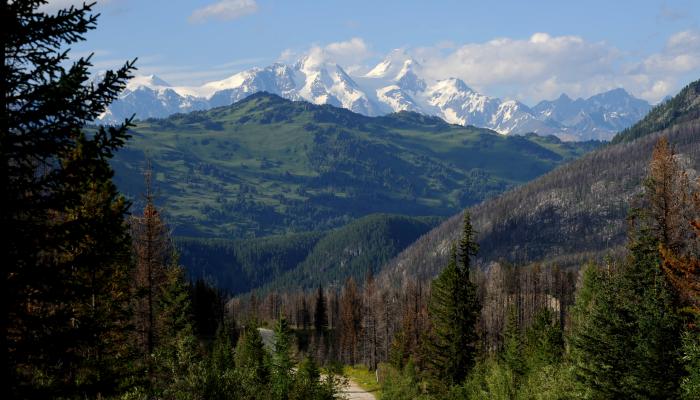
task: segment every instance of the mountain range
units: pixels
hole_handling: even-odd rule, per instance
[[[175,87],[154,75],[134,77],[119,98],[98,120],[103,123],[119,122],[135,114],[138,119],[161,117],[233,104],[254,93],[268,92],[290,100],[304,100],[316,104],[326,104],[344,108],[368,116],[375,116],[402,111],[411,111],[442,118],[448,123],[488,128],[503,134],[526,134],[555,135],[564,140],[609,140],[617,132],[630,126],[643,117],[651,107],[646,101],[634,97],[620,88],[586,98],[572,99],[564,94],[554,101],[543,101],[531,108],[516,100],[503,100],[481,94],[458,78],[428,79],[420,63],[401,50],[395,50],[367,73],[349,75],[343,67],[307,56],[290,65],[278,63],[262,68],[254,68],[240,72],[228,78],[195,87]]]

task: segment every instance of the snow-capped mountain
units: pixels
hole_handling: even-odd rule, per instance
[[[329,104],[371,116],[403,111],[411,111],[438,116],[451,123],[489,128],[503,134],[523,134],[531,132],[556,135],[565,140],[610,139],[615,133],[639,120],[651,108],[647,102],[635,98],[620,88],[585,99],[573,100],[564,95],[553,101],[543,101],[531,108],[520,102],[489,97],[474,90],[460,79],[452,78],[428,80],[422,65],[403,51],[395,50],[368,72],[352,76],[340,66],[310,57],[304,57],[292,65],[277,63],[264,68],[254,68],[237,73],[226,79],[207,83],[198,87],[175,87],[154,75],[134,77],[125,90],[99,120],[105,123],[119,122],[134,114],[139,118],[164,117],[175,113],[199,110],[232,104],[254,93],[263,91],[276,94],[291,100],[304,100],[317,104]]]
[[[645,101],[633,97],[623,89],[619,88],[593,96],[587,99],[578,98],[574,100],[563,94],[557,99],[553,101],[542,101],[531,109],[539,119],[545,121],[555,121],[582,136],[593,139],[609,139],[611,132],[617,132],[635,123],[650,110],[651,105]]]

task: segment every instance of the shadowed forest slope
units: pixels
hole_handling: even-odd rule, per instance
[[[684,100],[671,99],[666,104],[694,104],[678,112],[666,109],[666,114],[674,116],[663,123],[668,127],[660,131],[649,131],[657,125],[648,124],[646,119],[632,129],[638,139],[632,141],[618,140],[619,144],[607,146],[559,168],[527,184],[470,208],[480,247],[478,258],[482,263],[497,261],[522,264],[544,261],[562,266],[576,266],[590,259],[598,259],[611,252],[619,251],[625,240],[627,214],[629,205],[640,191],[654,145],[661,136],[665,136],[673,146],[682,165],[687,169],[692,180],[700,166],[700,119],[689,117],[696,115],[699,102],[689,97],[687,88],[679,94]],[[409,276],[426,279],[436,275],[446,263],[450,244],[458,239],[462,218],[462,213],[452,217],[420,239],[401,253],[384,268],[382,280],[394,284]],[[688,86],[697,87],[697,82]]]

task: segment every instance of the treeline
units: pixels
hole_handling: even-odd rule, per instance
[[[468,213],[464,219],[460,241],[448,251],[448,264],[432,282],[404,280],[403,286],[379,285],[370,275],[360,286],[350,278],[341,290],[318,290],[314,293],[278,294],[272,293],[263,298],[239,298],[230,303],[231,310],[242,319],[268,319],[281,313],[296,325],[298,332],[326,340],[306,350],[320,362],[360,363],[378,372],[383,388],[382,399],[449,398],[511,399],[516,398],[639,398],[696,399],[700,390],[700,203],[700,188],[690,180],[668,142],[663,138],[656,144],[641,195],[634,199],[628,219],[628,236],[625,255],[587,264],[579,270],[532,266],[526,268],[493,264],[484,270],[474,269],[473,260],[479,250]]]
[[[378,364],[393,359],[406,361],[410,355],[414,364],[423,365],[419,344],[429,326],[428,307],[432,283],[409,278],[400,288],[381,286],[370,273],[361,280],[349,277],[341,287],[320,287],[311,291],[289,291],[257,293],[235,297],[228,303],[229,311],[239,321],[255,321],[272,327],[279,316],[283,315],[297,335],[299,350],[308,354],[321,363],[363,364],[375,369]],[[573,304],[578,272],[573,269],[561,269],[549,266],[521,267],[493,263],[487,270],[472,270],[472,278],[476,283],[476,296],[482,305],[478,326],[479,348],[495,350],[502,345],[502,331],[507,321],[509,308],[516,305],[519,310],[518,324],[528,326],[542,308],[548,308],[563,327],[568,319],[569,306]]]

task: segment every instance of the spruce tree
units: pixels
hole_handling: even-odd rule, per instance
[[[314,312],[314,327],[317,334],[324,334],[328,326],[327,309],[325,296],[323,292],[323,287],[319,284],[316,300]]]
[[[266,399],[270,397],[269,388],[270,375],[268,357],[260,334],[255,324],[248,324],[244,329],[243,333],[240,337],[235,350],[235,366],[243,387],[245,391],[244,398],[257,399]]]
[[[550,309],[545,308],[536,313],[532,324],[527,331],[527,351],[530,370],[534,370],[549,365],[554,365],[560,362],[562,358],[564,350],[564,339],[562,329],[555,320],[553,313]]]
[[[0,2],[4,61],[2,68],[3,101],[0,118],[0,176],[1,198],[0,225],[8,234],[2,242],[4,273],[0,290],[3,296],[2,350],[11,397],[96,397],[112,394],[117,387],[118,371],[124,371],[124,331],[126,327],[128,263],[124,246],[128,241],[124,218],[128,204],[116,193],[108,160],[126,142],[128,124],[84,130],[85,125],[98,117],[123,89],[133,69],[133,63],[128,63],[116,72],[108,71],[101,81],[90,82],[90,57],[71,62],[64,47],[83,40],[86,33],[95,28],[97,16],[92,13],[93,3],[65,9],[50,15],[40,10],[46,0]]]
[[[679,360],[682,324],[674,308],[674,298],[659,266],[658,242],[651,234],[651,229],[642,226],[630,239],[630,258],[621,264],[596,269],[592,277],[585,282],[593,287],[584,288],[587,292],[592,290],[594,294],[586,316],[578,316],[572,341],[578,377],[597,397],[624,398],[678,398],[679,385],[683,372]]]
[[[503,335],[503,348],[500,354],[503,361],[510,370],[515,378],[523,375],[525,371],[523,356],[523,342],[518,323],[518,316],[516,307],[510,306],[508,310],[506,323]]]
[[[272,367],[271,376],[272,392],[273,398],[282,400],[287,399],[293,380],[293,369],[294,365],[291,354],[291,332],[285,318],[280,316],[275,326],[274,335],[274,349],[272,357]]]
[[[154,395],[162,394],[165,398],[181,398],[195,395],[196,391],[202,389],[203,385],[198,377],[203,375],[204,364],[200,353],[199,344],[193,330],[191,318],[191,307],[184,269],[177,264],[177,255],[174,254],[170,265],[165,272],[165,280],[158,295],[159,337],[158,344],[155,350],[154,372],[147,383],[149,391]]]
[[[453,247],[448,265],[433,282],[429,305],[430,321],[432,325],[431,339],[428,345],[428,361],[434,374],[448,384],[461,384],[474,365],[477,351],[477,335],[476,326],[481,307],[477,295],[476,285],[470,280],[471,257],[475,255],[478,248],[474,240],[474,232],[471,225],[469,214],[465,212],[463,235],[460,244],[459,263],[457,249]]]

